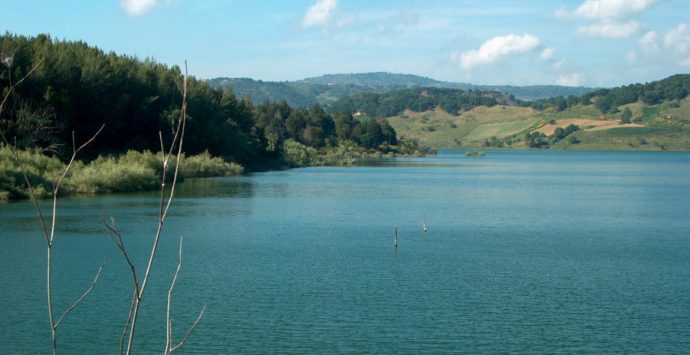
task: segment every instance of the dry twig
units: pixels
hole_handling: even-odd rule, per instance
[[[16,145],[10,144],[4,132],[0,131],[0,135],[3,141],[9,149],[20,171],[26,185],[40,224],[42,233],[46,242],[46,291],[48,312],[51,329],[51,341],[53,354],[57,354],[57,329],[66,316],[74,310],[93,291],[102,271],[104,264],[100,266],[90,287],[72,304],[63,313],[56,322],[54,314],[52,291],[52,254],[55,237],[55,230],[57,219],[57,201],[62,183],[69,172],[79,152],[93,141],[101,132],[106,125],[102,125],[93,135],[77,148],[75,135],[72,131],[72,155],[61,175],[53,184],[52,195],[52,207],[50,219],[50,229],[48,229],[41,207],[35,195],[33,187],[29,179],[24,165],[20,158]],[[1,113],[8,99],[16,87],[29,77],[43,62],[43,57],[39,62],[30,69],[20,80],[13,84],[11,80],[11,69],[10,72],[10,87],[0,103],[0,113]],[[10,69],[12,61],[2,60]]]

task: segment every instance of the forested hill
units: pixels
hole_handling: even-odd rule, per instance
[[[677,74],[664,79],[643,84],[637,83],[610,89],[601,89],[593,91],[578,97],[573,96],[567,97],[557,97],[544,99],[529,103],[524,104],[539,109],[552,108],[558,111],[577,105],[594,105],[603,113],[615,112],[620,106],[640,102],[647,105],[657,105],[664,101],[681,100],[686,98],[690,93],[690,74]]]
[[[31,67],[43,60],[34,72],[18,87],[0,116],[0,128],[11,137],[18,137],[20,147],[49,148],[64,152],[71,144],[71,135],[73,130],[78,140],[83,140],[95,132],[104,123],[106,127],[99,137],[88,147],[83,156],[94,157],[98,154],[119,153],[130,149],[159,151],[158,130],[167,136],[171,133],[173,118],[178,117],[181,98],[182,73],[178,66],[169,67],[151,60],[140,60],[133,57],[108,53],[84,43],[54,40],[46,35],[28,37],[5,34],[0,37],[0,52],[12,56],[11,77],[16,79],[25,75]],[[237,100],[231,93],[213,89],[204,81],[190,77],[188,81],[188,106],[190,115],[184,149],[193,155],[208,149],[214,156],[225,156],[243,162],[260,153],[259,142],[252,135],[252,106]],[[4,93],[10,83],[7,68],[2,67],[0,71],[0,88]]]
[[[130,150],[160,151],[159,130],[167,139],[173,130],[172,124],[179,114],[183,76],[180,68],[123,55],[108,53],[84,43],[55,40],[46,35],[29,37],[5,34],[0,37],[0,93],[7,94],[10,83],[22,78],[37,64],[36,70],[16,88],[0,112],[0,131],[11,140],[16,136],[18,148],[38,148],[64,154],[71,151],[73,131],[81,143],[105,123],[105,129],[80,156],[92,158],[100,154],[120,154]],[[385,141],[389,146],[397,143],[395,132],[385,121],[373,120],[366,122],[354,121],[350,115],[335,118],[317,106],[307,108],[291,107],[285,102],[268,102],[255,105],[250,101],[238,100],[231,90],[211,87],[206,81],[188,78],[187,105],[189,115],[183,148],[187,154],[197,154],[207,150],[211,155],[223,157],[250,167],[269,161],[280,161],[283,157],[285,141],[293,150],[321,148],[327,145],[333,147],[346,140],[374,150]]]
[[[329,105],[344,97],[362,93],[372,93],[383,94],[389,91],[415,87],[442,88],[479,91],[491,91],[513,96],[522,100],[534,100],[562,96],[580,96],[596,89],[581,87],[570,87],[547,85],[523,86],[493,85],[475,85],[471,84],[440,81],[424,77],[406,74],[396,74],[381,72],[373,73],[345,74],[332,74],[295,81],[276,82],[255,80],[247,78],[217,78],[209,80],[210,85],[226,88],[232,88],[238,98],[249,97],[255,102],[286,100],[291,106],[304,107],[317,103],[324,106]]]
[[[535,109],[559,112],[577,105],[586,106],[595,106],[602,114],[615,113],[623,105],[640,102],[647,105],[656,105],[666,101],[683,100],[690,92],[690,74],[678,74],[661,80],[643,84],[635,84],[609,89],[599,89],[580,96],[555,97],[533,101],[520,100],[512,95],[505,95],[500,92],[426,87],[415,87],[404,89],[395,89],[380,93],[369,92],[354,94],[340,99],[329,106],[331,112],[349,112],[363,114],[373,117],[389,117],[401,114],[405,111],[423,112],[439,108],[454,116],[480,106],[492,107],[496,105],[530,107]]]

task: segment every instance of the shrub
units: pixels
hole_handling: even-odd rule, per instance
[[[61,175],[65,168],[65,164],[55,157],[50,157],[43,154],[37,149],[31,150],[19,150],[18,155],[23,165],[28,179],[33,187],[36,198],[44,198],[50,196],[53,186],[53,182]],[[4,145],[0,145],[0,195],[5,196],[4,198],[25,198],[29,197],[29,192],[20,170],[15,161],[10,149]]]
[[[239,175],[243,173],[244,169],[241,165],[233,162],[227,162],[218,157],[212,157],[208,151],[207,151],[195,156],[183,157],[181,164],[181,175],[188,178],[197,177],[230,176],[235,175]]]
[[[316,161],[317,157],[317,153],[315,149],[311,147],[306,146],[292,139],[287,139],[283,144],[283,157],[287,163],[292,166],[301,167],[312,165]]]
[[[100,157],[86,165],[80,163],[74,166],[72,177],[67,181],[68,188],[78,193],[94,193],[113,192],[138,191],[154,189],[160,185],[160,173],[147,161],[153,153],[147,152],[142,153],[134,152],[128,152],[126,155],[119,158],[111,157]],[[159,160],[157,165],[161,165]]]
[[[75,162],[64,182],[63,193],[103,193],[150,190],[159,188],[162,171],[162,154],[148,151],[140,152],[131,150],[118,157],[99,157],[89,163]],[[58,158],[46,156],[38,150],[19,150],[18,152],[28,178],[32,185],[37,198],[49,197],[54,183],[63,172],[66,166]],[[210,156],[208,151],[196,156],[182,157],[178,180],[188,177],[228,176],[241,174],[244,170],[241,165]],[[17,166],[9,148],[0,145],[0,199],[28,198],[29,194],[20,170]],[[168,171],[171,179],[173,171]]]

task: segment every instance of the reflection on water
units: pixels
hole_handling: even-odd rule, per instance
[[[176,194],[181,197],[194,197],[198,198],[209,197],[238,198],[250,198],[254,195],[252,179],[244,177],[236,177],[232,178],[212,178],[188,179],[179,185]]]
[[[184,264],[175,294],[173,315],[179,334],[204,304],[209,310],[184,349],[187,353],[557,353],[686,353],[690,344],[690,153],[511,151],[495,150],[483,158],[465,158],[461,152],[447,151],[434,157],[384,159],[368,166],[307,168],[210,179],[191,179],[180,185],[167,222],[142,319],[139,352],[159,352],[165,341],[165,296],[177,262],[177,243],[181,234],[185,237]],[[64,323],[59,344],[65,353],[117,353],[119,333],[128,311],[131,280],[123,260],[102,229],[102,218],[115,217],[136,265],[144,265],[156,226],[159,202],[156,192],[61,199],[55,255],[56,309],[64,309],[89,283],[97,266],[109,260],[94,294]],[[47,353],[49,335],[45,314],[44,249],[29,202],[0,204],[0,349],[0,353]],[[392,247],[395,226],[400,237],[397,251]]]

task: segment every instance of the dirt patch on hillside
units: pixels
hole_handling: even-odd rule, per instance
[[[548,123],[535,130],[542,133],[543,133],[547,136],[553,135],[557,127],[565,128],[571,124],[577,125],[581,129],[589,131],[605,130],[608,129],[624,127],[644,127],[644,125],[634,123],[622,124],[617,120],[604,120],[584,119],[577,118],[573,119],[565,119],[559,120],[554,124],[550,124]]]

